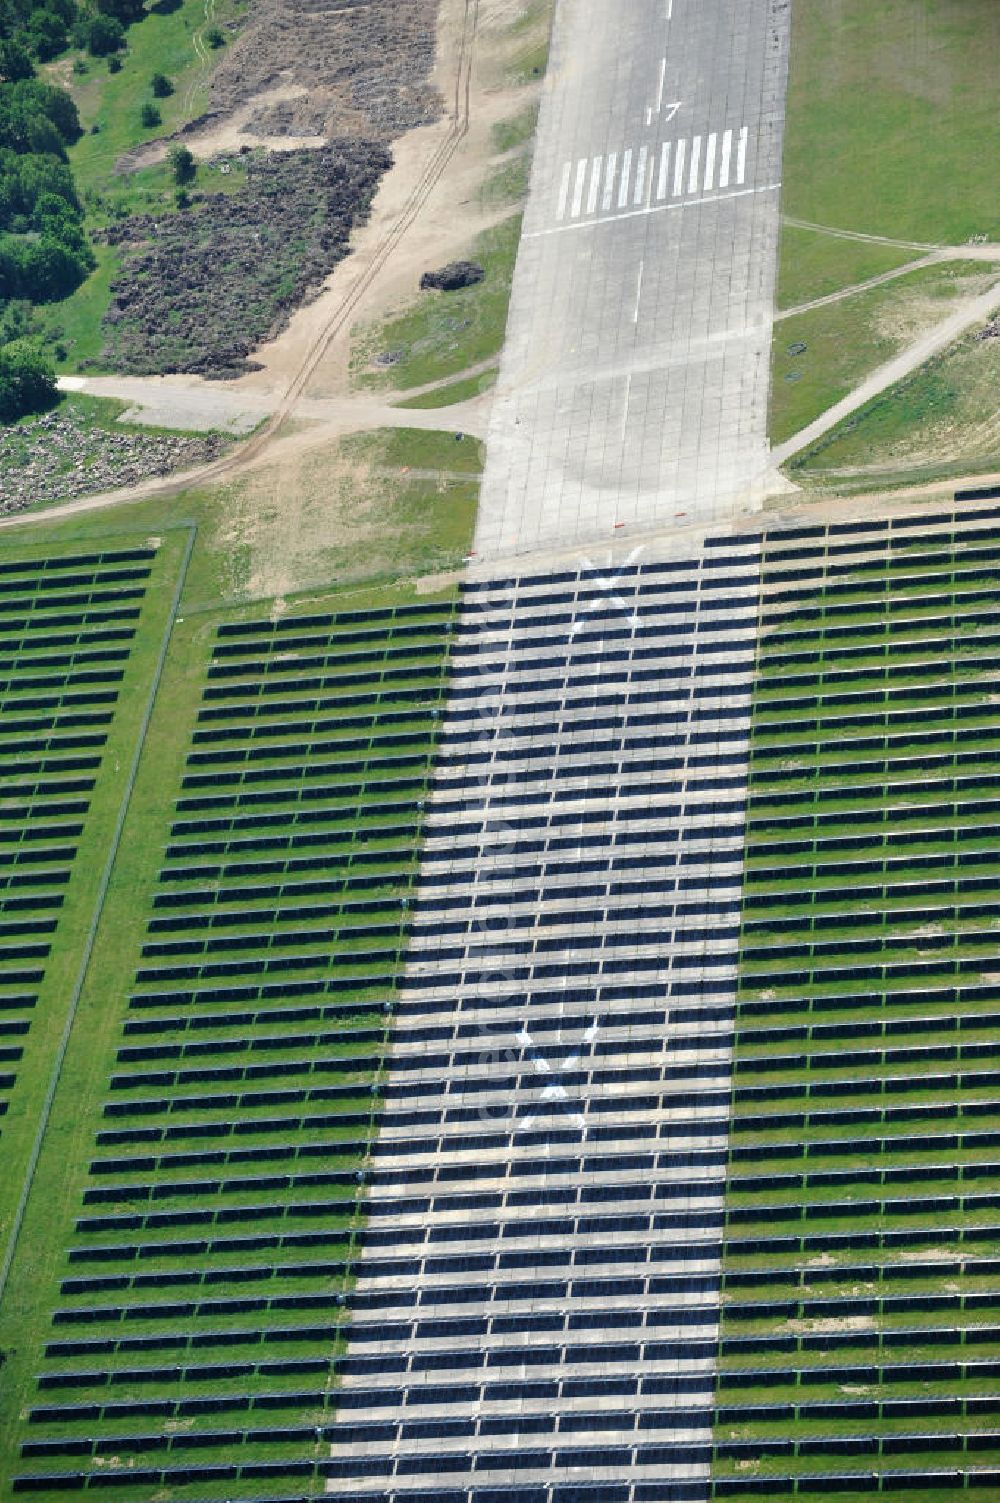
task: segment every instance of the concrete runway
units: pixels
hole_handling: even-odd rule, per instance
[[[756,504],[769,469],[766,423],[790,0],[560,0],[489,447],[476,544],[477,562],[508,558],[559,544],[601,542],[685,520],[719,524]]]

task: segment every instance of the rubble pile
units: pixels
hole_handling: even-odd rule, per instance
[[[484,268],[477,263],[469,261],[457,261],[448,264],[438,270],[425,272],[421,278],[420,285],[421,290],[433,290],[450,291],[457,290],[483,282],[485,275]]]
[[[298,86],[302,95],[262,106],[250,119],[248,129],[263,135],[344,134],[354,132],[387,140],[440,117],[442,100],[430,81],[435,64],[438,0],[342,0],[333,7],[320,0],[253,0],[242,34],[221,60],[211,82],[211,113],[225,114],[277,85]]]
[[[121,431],[99,427],[71,410],[65,413],[50,413],[30,423],[0,429],[0,515],[10,514],[40,502],[53,502],[125,487],[217,458],[228,445],[220,434],[199,438],[176,435]]]
[[[112,302],[102,322],[106,335],[99,366],[125,374],[195,373],[214,378],[235,377],[257,367],[246,358],[256,345],[281,333],[294,309],[318,294],[324,280],[346,254],[352,227],[366,217],[378,181],[392,163],[387,149],[376,142],[348,137],[325,148],[271,155],[249,153],[247,182],[237,193],[205,195],[183,214],[127,216],[104,233],[107,240],[123,249],[123,267],[112,287]]]

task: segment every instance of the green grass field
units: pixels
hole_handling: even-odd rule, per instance
[[[922,242],[960,245],[976,234],[1000,240],[1000,209],[994,189],[993,163],[1000,148],[1000,123],[992,102],[993,61],[1000,46],[1000,14],[990,0],[889,0],[875,7],[863,0],[840,0],[834,7],[821,0],[807,0],[793,8],[792,54],[785,143],[783,212],[818,225]]]
[[[796,456],[789,469],[797,479],[813,485],[841,485],[848,479],[869,489],[890,481],[909,484],[977,471],[992,471],[1000,465],[1000,426],[997,421],[996,393],[1000,376],[1000,340],[978,340],[971,334],[847,419],[809,449]]]
[[[418,396],[400,401],[394,404],[400,408],[433,409],[448,406],[470,400],[495,386],[497,378],[497,369],[493,368],[482,375],[469,377],[447,384]]]
[[[771,439],[778,444],[789,438],[855,388],[870,371],[891,358],[950,313],[954,300],[984,292],[997,280],[999,270],[976,263],[958,262],[918,270],[889,284],[780,321],[775,327],[772,363]],[[912,427],[912,415],[907,415],[906,428]]]
[[[0,1180],[0,1261],[9,1238],[57,1048],[73,1004],[78,977],[98,905],[101,876],[128,784],[154,668],[168,628],[173,582],[180,568],[184,538],[176,534],[148,558],[149,580],[115,583],[114,565],[88,571],[109,581],[104,587],[122,598],[92,610],[93,624],[74,625],[76,607],[69,604],[38,611],[38,627],[19,638],[8,624],[0,633],[0,653],[11,676],[4,706],[0,756],[17,751],[25,771],[5,778],[9,799],[4,816],[4,906],[13,918],[35,895],[30,879],[38,857],[40,874],[51,868],[53,892],[38,895],[57,919],[37,981],[24,983],[38,996],[30,1005],[23,1057],[2,1127],[4,1173]],[[10,1010],[17,992],[6,995],[21,967],[14,950],[0,957],[0,989]],[[47,546],[14,555],[26,562],[83,556],[83,549]],[[55,819],[46,840],[33,833],[47,806],[56,813],[65,804],[67,817]],[[75,713],[93,722],[85,751],[75,750]],[[69,694],[62,706],[55,700],[53,729],[35,723],[52,695]],[[105,540],[101,550],[142,547],[143,537]],[[77,782],[82,786],[67,800],[58,791]],[[82,756],[88,767],[81,783],[76,764]],[[34,588],[31,574],[25,574],[25,599]],[[79,636],[59,651],[60,637]],[[70,600],[78,586],[57,593]],[[104,646],[110,632],[121,645]],[[49,690],[30,692],[36,680]],[[23,835],[15,850],[8,844]],[[12,550],[0,547],[6,561]],[[27,897],[18,897],[23,881]]]
[[[200,113],[207,101],[207,84],[218,54],[210,51],[207,67],[200,59],[193,43],[207,25],[204,0],[181,0],[180,5],[154,4],[142,21],[128,29],[122,70],[109,74],[105,61],[81,55],[88,71],[81,77],[66,67],[77,55],[71,54],[51,66],[52,76],[69,89],[77,104],[85,134],[69,153],[77,185],[94,213],[140,208],[151,181],[142,173],[137,180],[116,172],[115,163],[124,151],[168,133]],[[140,124],[141,104],[152,99],[150,80],[154,72],[162,72],[174,83],[174,94],[155,102],[162,116],[162,124],[149,130]],[[239,0],[215,0],[215,24],[222,26],[241,17],[245,10]]]
[[[1000,146],[1000,123],[991,102],[992,59],[1000,40],[1000,14],[990,0],[892,0],[875,7],[863,0],[841,0],[835,7],[818,0],[805,0],[793,8],[793,32],[783,168],[782,213],[817,230],[786,223],[781,236],[778,307],[795,307],[920,257],[920,249],[849,240],[822,233],[822,227],[920,244],[961,245],[976,237],[1000,240],[1000,210],[993,186],[992,163]],[[819,319],[820,343],[842,334],[852,351],[849,363],[835,351],[836,379],[798,391],[786,391],[780,359],[776,360],[771,425],[774,441],[794,430],[799,412],[833,401],[847,378],[858,379],[878,362],[883,344],[865,328],[865,320],[899,308],[899,284],[894,284],[829,318],[830,309],[805,317]],[[929,439],[921,409],[910,402],[899,409],[898,426],[914,446]],[[975,459],[971,435],[958,446]]]

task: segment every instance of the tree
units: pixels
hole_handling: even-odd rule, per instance
[[[13,39],[0,40],[0,78],[6,82],[14,82],[34,76],[34,69],[28,49]]]
[[[219,27],[210,27],[205,34],[205,40],[211,49],[218,49],[224,46],[226,41],[225,36]]]
[[[174,93],[174,86],[168,77],[161,72],[157,72],[152,76],[151,83],[151,88],[153,96],[160,99],[168,97]]]
[[[56,376],[54,367],[34,341],[29,339],[17,339],[0,348],[0,421],[10,423],[29,413],[47,410],[57,398]]]
[[[174,145],[169,152],[169,158],[175,181],[181,187],[194,181],[197,170],[197,163],[191,151],[183,145]]]
[[[122,24],[114,17],[98,14],[91,21],[88,29],[87,46],[90,53],[96,57],[105,57],[118,52],[123,46],[125,33]]]
[[[83,134],[76,105],[65,90],[33,78],[19,81],[14,84],[0,87],[0,104],[26,116],[43,116],[53,125],[66,144],[73,144]]]
[[[68,28],[62,18],[49,8],[35,10],[31,15],[23,31],[19,35],[19,40],[43,62],[52,59],[66,48],[68,40]]]
[[[143,127],[149,129],[157,126],[161,124],[161,114],[157,107],[151,103],[147,101],[142,106],[140,113],[140,122]]]
[[[145,14],[144,0],[97,0],[97,6],[99,11],[120,21],[122,25],[126,27],[142,19]]]

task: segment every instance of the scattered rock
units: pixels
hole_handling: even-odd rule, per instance
[[[217,434],[198,439],[180,435],[117,431],[99,427],[71,410],[65,414],[52,412],[33,422],[0,429],[0,515],[12,514],[38,502],[56,502],[124,487],[217,458],[227,448],[227,441]]]
[[[458,261],[449,264],[439,270],[424,272],[420,284],[421,290],[432,290],[451,291],[476,284],[484,280],[485,272],[481,265],[470,261]]]

